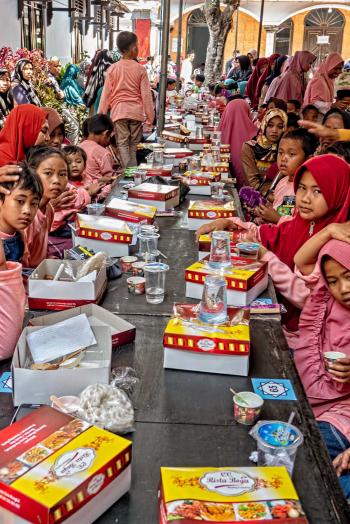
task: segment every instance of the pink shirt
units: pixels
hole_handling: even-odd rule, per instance
[[[286,196],[290,196],[295,195],[294,186],[294,182],[289,180],[287,175],[280,180],[275,188],[274,193],[274,195],[273,208],[276,209],[281,205],[283,204],[283,198]]]
[[[6,262],[7,270],[0,270],[0,361],[12,357],[18,339],[22,329],[25,305],[25,292],[22,277],[22,264],[15,262]]]
[[[117,63],[112,65],[107,71],[106,78],[100,101],[98,113],[107,113],[108,109],[111,109],[111,117],[114,122],[121,119],[144,121],[149,125],[153,125],[154,115],[154,109],[150,85],[146,69],[134,60],[122,59]]]
[[[39,209],[32,223],[24,232],[25,253],[23,257],[23,267],[36,268],[43,260],[47,258],[48,242],[48,237],[54,218],[54,208],[49,202],[46,207],[45,214]]]
[[[88,192],[82,187],[76,187],[68,182],[67,189],[75,192],[75,199],[73,203],[71,208],[55,211],[54,215],[54,219],[51,227],[51,231],[55,231],[67,223],[68,219],[74,220],[76,214],[86,207],[87,205],[91,203],[91,198]]]

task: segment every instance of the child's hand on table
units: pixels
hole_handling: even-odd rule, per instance
[[[214,231],[221,231],[226,230],[231,231],[237,229],[238,229],[237,225],[232,222],[232,220],[223,218],[222,219],[218,219],[211,222],[209,222],[200,227],[196,232],[196,241],[198,242],[200,235],[206,234],[210,233]]]
[[[260,204],[255,210],[256,215],[263,219],[266,222],[277,223],[281,217],[278,213],[272,206],[268,205]]]
[[[335,468],[337,475],[338,476],[339,476],[345,471],[350,469],[350,448],[337,456],[333,461],[333,465]]]
[[[19,177],[19,173],[23,170],[20,166],[14,165],[8,165],[0,168],[0,193],[6,195],[10,194],[10,191],[6,188],[1,185],[2,183],[9,182],[13,182],[13,183],[17,181]]]
[[[350,382],[350,358],[342,358],[331,364],[327,362],[327,368],[328,372],[332,375],[333,380],[339,383],[346,383]]]

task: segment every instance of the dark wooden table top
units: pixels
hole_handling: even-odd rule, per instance
[[[162,305],[147,305],[144,296],[135,297],[127,293],[125,277],[110,283],[103,306],[133,323],[137,329],[135,343],[121,347],[114,352],[113,366],[133,366],[141,380],[134,391],[135,419],[135,432],[129,436],[133,442],[132,489],[98,520],[99,524],[151,524],[157,523],[157,496],[160,466],[252,466],[249,456],[256,447],[248,427],[234,423],[230,387],[236,390],[252,390],[250,377],[288,378],[292,381],[298,401],[266,401],[261,417],[265,419],[287,420],[292,410],[296,412],[294,423],[301,429],[305,440],[298,452],[293,476],[293,480],[310,523],[321,524],[350,523],[350,513],[324,446],[282,333],[278,314],[267,318],[256,316],[251,319],[252,346],[249,377],[241,377],[170,370],[164,370],[162,341],[163,331],[171,313],[173,302],[185,300],[184,287],[184,268],[197,259],[197,249],[194,243],[194,234],[183,227],[183,217],[158,219],[161,231],[160,250],[166,254],[171,268],[167,276],[166,299]],[[0,394],[0,428],[8,424],[14,411],[10,395]],[[8,370],[10,365],[9,361],[1,363],[0,372]]]

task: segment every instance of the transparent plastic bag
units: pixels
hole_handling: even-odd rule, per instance
[[[131,397],[136,387],[140,381],[134,369],[130,367],[117,367],[112,370],[112,379],[110,383],[111,386],[119,388],[129,395]]]

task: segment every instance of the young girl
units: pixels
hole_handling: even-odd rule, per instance
[[[244,143],[241,153],[241,163],[244,174],[246,184],[262,192],[263,193],[267,191],[271,184],[272,180],[266,180],[266,173],[268,169],[276,160],[279,141],[286,129],[287,123],[287,116],[285,112],[279,109],[271,109],[265,113],[261,125],[257,138]]]
[[[91,198],[101,194],[101,190],[108,184],[108,180],[104,178],[100,178],[94,182],[89,181],[85,176],[85,172],[87,160],[87,156],[84,150],[78,146],[71,145],[65,147],[63,151],[67,159],[69,167],[69,185],[78,189],[83,189],[88,193]]]
[[[322,249],[319,255],[318,261],[321,271],[319,282],[306,302],[300,317],[300,341],[294,353],[295,362],[309,400],[311,404],[322,435],[332,459],[350,447],[350,244],[337,240],[331,240]],[[350,498],[350,472],[345,472],[339,479],[346,498]],[[331,351],[338,351],[344,353],[345,357],[332,364],[325,362],[325,353]]]
[[[278,225],[266,224],[258,227],[254,224],[242,222],[239,218],[229,219],[220,219],[201,227],[197,232],[196,236],[216,230],[241,228],[247,230],[252,230],[265,249],[261,249],[261,261],[268,261],[268,269],[277,290],[282,296],[281,302],[287,307],[287,313],[283,315],[282,320],[286,337],[290,347],[294,349],[298,336],[298,321],[300,312],[310,292],[310,288],[319,280],[317,271],[307,277],[294,272],[294,256],[302,245],[315,234],[319,232],[329,224],[346,222],[350,203],[350,169],[347,163],[334,155],[322,155],[308,160],[298,168],[294,181],[294,187],[296,194],[296,212],[294,216],[282,221]],[[332,172],[332,184],[328,182]]]

